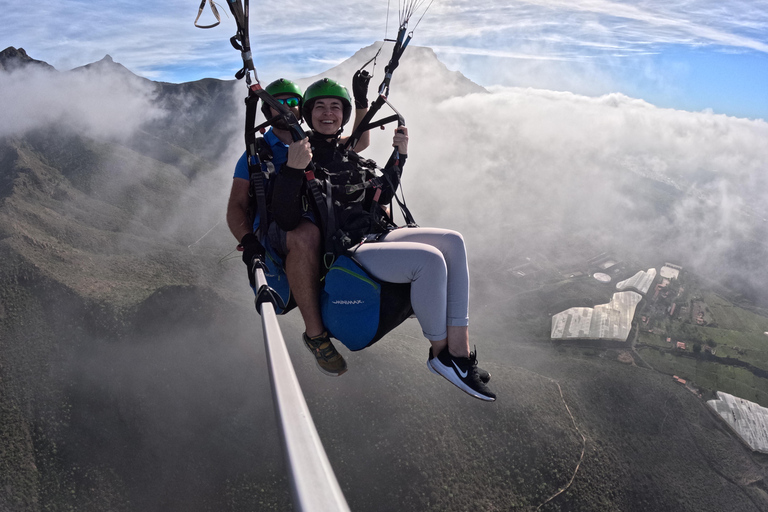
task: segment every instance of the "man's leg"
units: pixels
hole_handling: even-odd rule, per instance
[[[321,317],[319,304],[320,282],[320,254],[321,238],[319,228],[309,220],[303,219],[297,228],[287,233],[286,238],[287,254],[285,260],[285,270],[292,293],[304,321],[307,335],[313,337],[321,335],[325,330]]]
[[[286,248],[285,269],[291,291],[304,321],[306,331],[303,336],[304,343],[313,354],[320,371],[330,376],[339,376],[347,371],[347,365],[343,358],[334,347],[325,329],[320,312],[320,251],[321,241],[319,228],[309,220],[303,219],[296,229],[286,233]]]

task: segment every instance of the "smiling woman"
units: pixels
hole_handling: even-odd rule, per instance
[[[313,84],[307,88],[304,98],[303,116],[309,127],[325,135],[334,136],[350,120],[352,108],[350,96],[346,88],[332,80],[326,78]]]
[[[402,169],[408,155],[408,130],[399,122],[391,142],[395,150],[383,169],[377,170],[375,162],[363,159],[343,145],[340,134],[351,113],[351,100],[346,88],[326,77],[311,84],[304,93],[303,115],[314,132],[310,136],[313,167],[304,187],[304,167],[286,166],[276,178],[274,191],[275,223],[289,233],[300,227],[305,204],[312,204],[320,233],[325,233],[323,261],[329,270],[321,299],[323,338],[335,337],[351,350],[361,350],[371,345],[410,315],[411,307],[422,328],[423,335],[430,343],[427,367],[475,398],[486,401],[495,401],[495,395],[486,385],[491,375],[477,366],[476,350],[470,351],[468,328],[469,316],[469,270],[464,239],[460,233],[446,229],[420,227],[410,220],[399,229],[391,217],[390,206],[399,186]],[[340,276],[361,271],[361,280],[382,287],[382,309],[370,316],[364,309],[375,297],[358,300],[360,296],[345,293],[354,283],[331,287],[332,276]],[[399,320],[384,330],[384,285],[406,285],[402,290],[406,297],[404,314],[394,313]],[[366,336],[357,336],[361,326],[365,328]],[[301,286],[292,286],[294,293],[301,293]]]
[[[340,100],[332,98],[324,98],[316,101],[312,110],[312,124],[318,132],[324,135],[332,135],[342,126],[343,112],[343,107]]]

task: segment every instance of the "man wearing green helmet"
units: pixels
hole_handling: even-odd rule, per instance
[[[410,284],[411,305],[425,336],[431,343],[427,364],[429,370],[443,377],[473,397],[486,401],[495,401],[495,394],[486,386],[491,376],[477,366],[476,351],[470,351],[468,328],[469,275],[465,244],[461,233],[447,229],[415,227],[397,228],[385,208],[394,196],[408,150],[408,130],[403,126],[398,127],[392,140],[396,150],[382,171],[387,179],[374,186],[376,176],[371,169],[371,162],[362,160],[354,151],[344,149],[340,138],[344,125],[350,120],[352,105],[347,89],[327,77],[310,85],[305,92],[302,110],[304,119],[314,131],[310,137],[312,158],[316,168],[314,175],[331,186],[333,201],[323,201],[336,206],[328,207],[328,218],[335,219],[335,239],[346,239],[343,249],[333,248],[337,255],[353,253],[356,260],[370,275],[382,282]],[[275,194],[281,198],[274,213],[276,223],[283,229],[291,229],[300,223],[302,211],[294,206],[302,202],[295,199],[306,194],[303,169],[288,165],[276,179]],[[318,211],[324,206],[313,201]],[[325,332],[324,337],[330,343],[329,333]],[[319,294],[314,298],[319,304]]]
[[[346,363],[330,342],[325,340],[313,341],[312,338],[322,334],[324,329],[317,302],[320,279],[319,273],[321,237],[311,212],[304,211],[301,218],[291,230],[282,230],[270,218],[261,220],[258,208],[251,202],[256,200],[251,188],[246,151],[237,163],[227,209],[227,223],[243,250],[243,260],[249,268],[250,285],[257,291],[250,270],[253,259],[258,256],[268,267],[267,280],[285,302],[285,308],[277,313],[288,312],[294,305],[298,306],[306,326],[305,341],[307,348],[315,355],[319,369],[328,375],[340,375],[346,371]],[[275,178],[285,168],[305,169],[312,158],[309,140],[293,141],[289,126],[280,117],[262,137],[256,140],[264,174],[264,188],[268,203],[272,200]],[[300,121],[303,98],[301,89],[291,81],[281,78],[267,85],[265,91],[292,111],[295,117]],[[264,103],[261,110],[267,120],[275,118],[279,113]],[[356,111],[358,123],[367,112],[367,106]],[[360,150],[368,145],[368,135],[356,146]],[[367,90],[367,81],[363,86],[357,81],[358,90]],[[256,233],[262,222],[266,224],[257,238]],[[272,204],[267,204],[267,211],[271,216]]]

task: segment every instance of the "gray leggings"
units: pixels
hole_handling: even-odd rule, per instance
[[[447,326],[468,326],[469,276],[465,244],[462,235],[455,231],[436,228],[400,228],[389,233],[380,241],[361,245],[355,252],[355,258],[372,276],[382,281],[397,283],[411,283],[411,301],[414,312],[419,321],[425,337],[433,342],[447,338]]]

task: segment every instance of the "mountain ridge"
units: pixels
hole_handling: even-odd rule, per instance
[[[0,70],[5,71],[12,71],[25,68],[29,66],[49,70],[55,71],[55,68],[46,62],[34,59],[29,56],[23,48],[16,48],[11,46],[1,51],[0,54]]]

